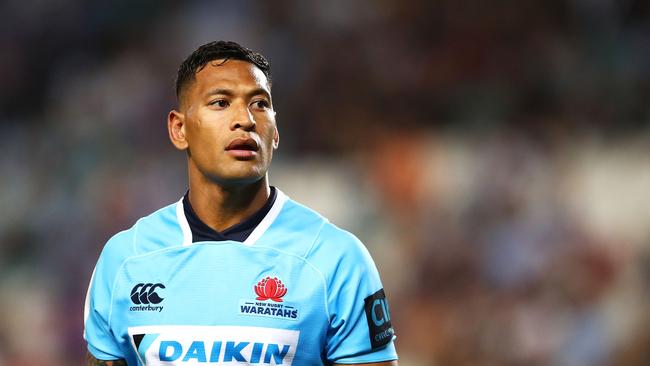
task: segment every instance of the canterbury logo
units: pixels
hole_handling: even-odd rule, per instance
[[[143,284],[145,283],[139,283],[133,287],[130,297],[133,303],[138,305],[143,304],[158,304],[164,300],[156,292],[157,289],[165,289],[164,285],[160,283],[153,284],[151,283]]]

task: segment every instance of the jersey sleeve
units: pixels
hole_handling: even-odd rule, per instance
[[[327,305],[330,323],[326,343],[325,356],[331,363],[348,364],[378,362],[396,360],[397,356],[393,341],[395,336],[391,323],[389,309],[378,271],[367,249],[355,236],[328,223],[321,232],[312,254],[322,271],[327,283]]]
[[[84,317],[84,338],[87,343],[89,352],[96,358],[100,360],[108,360],[125,359],[124,354],[110,328],[110,320],[112,305],[112,290],[116,275],[123,261],[124,253],[120,248],[124,248],[129,235],[126,231],[118,234],[109,240],[101,253],[92,275],[85,302]]]

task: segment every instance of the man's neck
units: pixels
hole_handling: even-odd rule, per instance
[[[241,222],[262,208],[269,198],[270,192],[268,181],[265,177],[256,182],[246,185],[225,186],[210,182],[193,180],[190,176],[190,182],[189,199],[193,209],[198,217],[207,225],[211,228],[219,232]]]

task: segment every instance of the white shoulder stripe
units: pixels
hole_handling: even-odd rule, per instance
[[[271,225],[277,217],[284,205],[288,198],[285,194],[276,187],[277,196],[273,205],[267,214],[242,244],[249,246],[253,246],[258,239],[262,236]]]
[[[178,222],[183,234],[183,239],[182,246],[187,246],[192,244],[192,233],[188,222],[186,217],[184,213],[183,198],[181,198],[176,205],[176,214]]]

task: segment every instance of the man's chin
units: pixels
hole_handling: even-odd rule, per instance
[[[261,174],[249,173],[251,174],[236,174],[216,176],[211,177],[210,181],[211,180],[215,183],[225,187],[231,187],[252,185],[260,182],[265,178],[266,174],[259,175]]]

